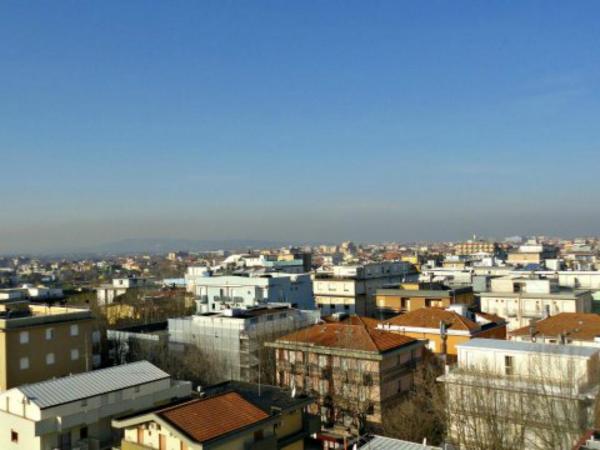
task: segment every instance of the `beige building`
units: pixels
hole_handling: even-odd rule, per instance
[[[116,416],[135,413],[191,394],[191,383],[173,381],[169,375],[146,361],[133,363],[17,387],[0,394],[0,449],[5,450],[103,450],[112,447],[116,443],[110,421]]]
[[[438,308],[447,308],[454,304],[471,305],[474,301],[474,297],[473,288],[469,286],[459,287],[450,287],[440,283],[403,283],[396,286],[376,290],[376,306],[378,314],[382,317],[392,317],[400,313],[411,312],[423,308],[435,307]]]
[[[352,433],[360,432],[367,423],[381,426],[384,409],[412,387],[414,369],[423,356],[424,342],[402,335],[377,330],[378,321],[357,316],[352,316],[343,321],[317,325],[280,338],[266,345],[276,349],[276,379],[278,385],[292,388],[298,392],[308,393],[318,399],[311,412],[319,414],[328,432],[343,437],[350,429]]]
[[[470,255],[484,253],[492,255],[496,253],[500,249],[498,243],[487,241],[469,241],[461,243],[454,245],[454,253],[457,255]]]
[[[334,266],[330,272],[321,272],[316,274],[313,283],[313,288],[316,305],[324,316],[337,313],[356,314],[367,316],[374,315],[376,311],[375,304],[375,294],[377,290],[388,285],[400,283],[415,271],[410,263],[395,261],[360,265]]]
[[[304,409],[314,401],[310,397],[300,396],[292,397],[277,387],[234,382],[227,382],[205,389],[200,395],[187,400],[113,421],[113,427],[124,430],[124,437],[121,443],[121,450],[202,450],[206,449],[233,450],[303,450],[305,438],[319,430],[320,424],[318,417],[307,414]]]
[[[582,433],[594,424],[595,400],[598,394],[600,367],[600,349],[580,346],[547,344],[488,339],[475,339],[458,346],[458,365],[438,380],[444,383],[447,398],[448,436],[451,442],[461,448],[515,448],[526,450],[562,450],[571,448]]]
[[[491,279],[491,287],[489,291],[480,293],[480,307],[483,312],[499,315],[507,320],[509,331],[529,325],[532,320],[537,320],[564,312],[575,313],[590,313],[592,309],[592,296],[590,291],[559,287],[558,284],[548,279],[532,277],[507,276]]]
[[[88,309],[30,304],[24,301],[0,304],[0,391],[20,385],[87,371],[100,364],[99,355],[93,355],[94,344],[99,344],[100,336],[98,332],[94,332],[94,320],[91,313]]]

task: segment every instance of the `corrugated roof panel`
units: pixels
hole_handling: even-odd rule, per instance
[[[441,450],[440,448],[426,445],[379,436],[374,436],[369,442],[359,447],[363,450]]]
[[[129,364],[107,368],[61,378],[49,380],[38,383],[20,386],[16,388],[29,398],[32,402],[42,409],[91,397],[101,395],[105,393],[167,378],[168,374],[145,360]]]

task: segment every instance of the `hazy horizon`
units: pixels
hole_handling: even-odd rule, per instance
[[[0,107],[0,253],[41,253],[79,250],[125,239],[255,240],[298,242],[463,240],[475,234],[498,237],[538,234],[568,236],[597,235],[600,152],[600,76],[598,2],[523,1],[518,3],[382,2],[187,2],[8,2],[0,3]]]

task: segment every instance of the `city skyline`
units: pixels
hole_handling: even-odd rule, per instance
[[[541,234],[571,236],[596,234],[600,211],[594,207],[600,182],[595,174],[600,163],[600,132],[595,119],[600,112],[600,59],[596,57],[600,33],[595,21],[600,5],[592,1],[570,6],[562,2],[462,3],[379,2],[373,6],[357,2],[239,2],[173,2],[156,4],[108,2],[91,4],[6,2],[0,7],[0,49],[0,139],[2,210],[0,217],[0,253],[72,251],[130,238],[213,240],[233,239],[296,242],[463,240],[475,233],[493,236]]]

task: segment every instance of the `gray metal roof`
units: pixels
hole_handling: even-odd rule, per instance
[[[134,363],[102,369],[84,373],[22,386],[16,388],[29,398],[36,405],[42,409],[87,398],[130,387],[170,377],[167,373],[146,361],[139,361]]]
[[[571,345],[549,344],[518,341],[491,339],[485,339],[477,338],[456,346],[459,348],[471,348],[501,350],[523,352],[536,352],[546,354],[558,354],[585,357],[589,357],[600,351],[600,348]]]
[[[441,448],[405,441],[379,436],[375,436],[370,441],[360,446],[360,449],[365,450],[441,450]]]

